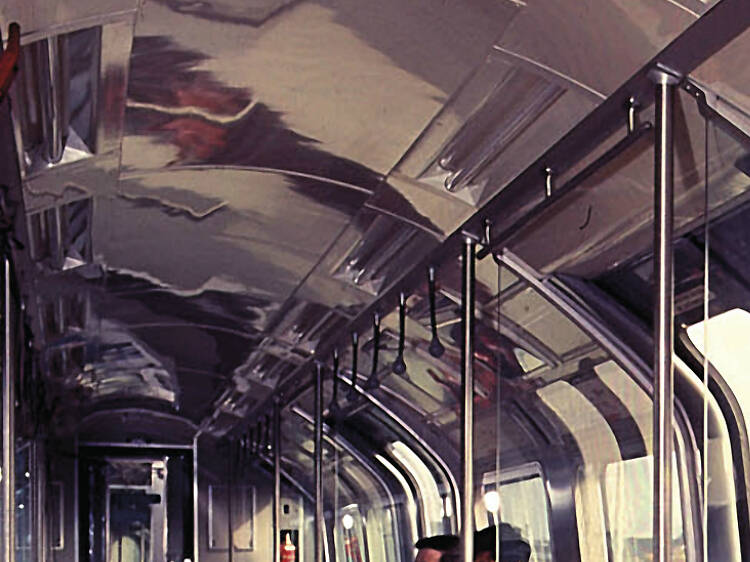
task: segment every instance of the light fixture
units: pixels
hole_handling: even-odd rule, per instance
[[[441,511],[444,515],[444,517],[450,518],[453,516],[452,507],[452,502],[450,497],[446,496],[443,501],[443,505],[444,505],[443,509]]]
[[[499,494],[496,490],[492,490],[485,493],[483,497],[483,502],[486,509],[489,512],[496,514],[499,512],[500,506],[500,498]]]
[[[345,514],[342,518],[342,524],[345,530],[350,530],[353,528],[354,522],[354,518],[349,514]]]

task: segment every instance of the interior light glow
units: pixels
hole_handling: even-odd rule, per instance
[[[707,322],[699,322],[688,327],[686,333],[693,344],[701,354],[707,355],[711,363],[719,372],[731,389],[739,405],[746,417],[750,411],[750,385],[747,381],[747,366],[750,361],[750,348],[747,344],[747,335],[750,331],[750,312],[742,309],[733,309],[709,318]]]
[[[353,528],[354,522],[354,518],[349,514],[345,514],[342,518],[342,524],[345,530],[350,530]]]
[[[487,511],[492,513],[497,514],[500,508],[500,498],[499,494],[496,490],[492,490],[485,493],[483,497],[483,502],[485,507]]]

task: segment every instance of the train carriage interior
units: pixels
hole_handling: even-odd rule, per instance
[[[750,1],[738,0],[5,0],[0,6],[0,317],[2,321],[0,504],[0,562],[381,562],[501,560],[515,562],[732,562],[750,559],[750,259],[750,53]],[[451,546],[421,549],[415,544],[436,536]]]

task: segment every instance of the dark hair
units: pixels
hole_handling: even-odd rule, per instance
[[[437,535],[437,536],[422,538],[415,544],[415,548],[420,549],[427,548],[437,550],[443,552],[453,549],[459,544],[459,538],[454,535]]]
[[[530,557],[531,551],[529,544],[524,540],[519,530],[506,523],[501,523],[499,527],[491,526],[475,533],[474,540],[474,550],[476,555],[483,552],[489,552],[493,554],[493,559],[499,562],[527,562]],[[499,539],[500,553],[496,552],[496,545],[498,530],[499,532]]]

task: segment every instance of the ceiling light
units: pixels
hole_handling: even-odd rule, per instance
[[[487,511],[495,514],[499,512],[500,506],[500,498],[499,494],[496,490],[492,490],[485,493],[483,498],[483,502],[485,507]]]

